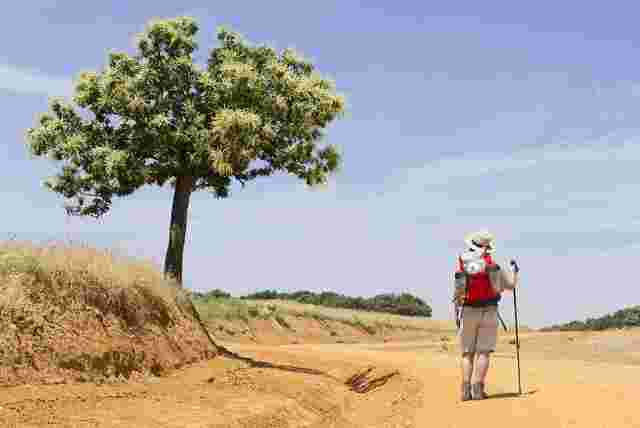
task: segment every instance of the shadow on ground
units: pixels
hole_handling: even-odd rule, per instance
[[[538,392],[537,388],[536,390],[532,390],[525,392],[522,394],[514,393],[516,392],[510,393],[504,393],[492,394],[487,397],[487,399],[498,399],[511,398],[526,397],[530,395],[532,395]]]

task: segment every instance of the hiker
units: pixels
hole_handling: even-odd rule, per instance
[[[469,234],[465,238],[466,250],[458,257],[455,275],[455,286],[454,299],[462,356],[461,360],[462,378],[462,401],[486,399],[485,383],[490,361],[490,354],[495,351],[498,326],[498,304],[505,289],[513,290],[517,282],[517,273],[513,273],[510,279],[507,274],[495,261],[492,256],[495,251],[494,238],[487,230]]]

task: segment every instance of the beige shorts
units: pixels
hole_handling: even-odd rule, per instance
[[[489,353],[495,351],[497,341],[498,319],[496,306],[479,308],[469,307],[463,307],[461,327],[459,331],[459,336],[462,353]]]

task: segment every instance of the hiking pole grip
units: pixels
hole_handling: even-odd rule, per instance
[[[521,377],[520,360],[520,352],[519,336],[518,321],[517,298],[517,287],[513,287],[514,309],[515,330],[516,340],[516,348],[517,364],[518,386],[518,391],[519,395],[522,395]],[[510,263],[514,272],[515,273],[519,273],[519,268],[514,259]]]
[[[510,264],[512,268],[514,273],[518,273],[520,269],[515,260],[512,259],[510,262]]]

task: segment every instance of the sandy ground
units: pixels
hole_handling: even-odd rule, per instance
[[[90,384],[23,386],[0,389],[0,427],[252,427],[361,427],[510,427],[640,427],[640,414],[637,410],[637,385],[640,380],[640,331],[595,334],[531,333],[523,334],[521,354],[524,396],[518,396],[513,345],[508,344],[510,337],[503,337],[493,360],[487,388],[490,400],[459,403],[459,372],[455,344],[452,335],[420,340],[384,343],[271,345],[227,344],[232,350],[257,359],[322,370],[333,378],[269,369],[248,368],[240,362],[218,358],[176,371],[168,377],[152,379],[142,383],[97,386]],[[386,385],[365,394],[357,394],[341,383],[357,371],[373,365],[378,375],[400,370]]]

